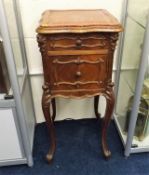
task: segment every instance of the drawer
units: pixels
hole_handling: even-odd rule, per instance
[[[49,35],[48,38],[48,49],[51,50],[83,50],[87,49],[91,50],[96,49],[104,49],[108,48],[108,38],[107,40],[108,35],[106,34],[94,33],[90,33],[88,34],[61,34]]]
[[[86,89],[93,88],[98,88],[102,86],[106,78],[106,55],[76,55],[72,56],[53,56],[49,57],[47,65],[49,66],[48,68],[50,77],[48,78],[51,80],[50,85],[51,83],[51,88],[55,90],[67,89],[79,89],[88,88]]]

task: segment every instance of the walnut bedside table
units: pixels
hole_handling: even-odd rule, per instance
[[[99,118],[98,107],[99,96],[101,95],[105,97],[107,102],[105,116],[103,120],[102,131],[102,147],[103,153],[106,158],[110,157],[111,154],[108,148],[106,139],[107,135],[107,130],[113,110],[114,104],[114,99],[112,77],[113,55],[118,37],[118,33],[122,31],[122,27],[116,19],[108,11],[100,9],[102,10],[48,10],[43,13],[39,26],[36,31],[38,32],[37,39],[39,45],[43,63],[44,79],[42,103],[42,107],[47,126],[49,131],[50,143],[50,149],[47,155],[47,159],[50,163],[53,158],[56,147],[56,142],[54,126],[54,121],[56,113],[55,97],[74,98],[79,98],[94,97],[94,106],[96,117]],[[51,103],[53,110],[53,115],[51,116],[49,105]]]

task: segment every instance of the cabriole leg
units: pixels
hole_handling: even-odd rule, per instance
[[[111,153],[108,147],[107,140],[107,131],[111,118],[111,117],[113,113],[114,104],[115,100],[113,90],[111,87],[104,95],[106,99],[106,107],[105,116],[103,120],[102,127],[102,147],[103,153],[105,157],[106,158],[108,159],[111,155]]]
[[[51,102],[49,90],[48,86],[44,85],[46,86],[43,86],[43,90],[42,103],[42,108],[46,122],[47,127],[49,132],[50,146],[49,152],[48,153],[46,157],[46,158],[49,163],[53,160],[54,152],[55,154],[56,145],[55,130],[52,118],[50,112],[50,107],[49,107]]]

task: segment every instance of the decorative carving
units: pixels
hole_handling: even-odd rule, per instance
[[[98,95],[102,95],[104,91],[104,88],[100,87],[97,89],[87,89],[89,90],[84,89],[66,90],[56,90],[52,91],[53,93],[54,94],[50,97],[53,99],[54,98],[60,97],[68,99],[72,98],[77,99],[81,99],[93,97]],[[80,95],[81,92],[81,97]]]
[[[84,47],[89,48],[102,47],[106,46],[106,44],[103,40],[102,42],[100,42],[97,44],[91,44],[93,45],[87,44],[83,44],[83,42],[80,46],[78,45],[75,47]],[[64,45],[60,44],[51,44],[50,46],[53,48],[64,48],[62,49],[74,48],[75,46],[75,44]]]
[[[45,107],[48,108],[49,108],[50,101],[51,102],[53,111],[53,113],[52,118],[54,122],[56,115],[56,107],[55,100],[56,99],[52,98],[50,91],[49,84],[48,83],[42,86],[43,90],[43,99],[42,100],[44,105],[44,109]]]
[[[40,51],[42,55],[42,56],[46,55],[46,49],[47,41],[46,43],[47,39],[46,36],[41,34],[37,34],[37,40]]]
[[[77,59],[73,60],[65,61],[60,61],[59,59],[55,59],[54,58],[53,63],[57,64],[55,63],[60,64],[72,64],[70,63],[81,64],[86,63],[91,64],[95,64],[102,63],[105,61],[101,58],[98,58],[97,61],[92,61],[86,60],[80,59],[82,60],[79,59],[75,60]]]
[[[112,92],[114,85],[114,83],[110,80],[108,80],[106,85],[106,89],[105,93],[106,91],[105,95],[108,96],[105,98],[109,98],[107,99],[112,100],[108,97],[112,95],[110,94],[114,92]]]
[[[92,84],[101,84],[104,82],[100,81],[89,81],[83,82],[77,81],[75,82],[58,82],[54,83],[55,86],[62,85],[75,85],[73,86],[77,85],[81,85]]]
[[[68,36],[64,35],[66,36],[58,36],[60,37],[56,36],[57,37],[53,36],[55,37],[51,36],[50,39],[52,41],[67,40],[76,40],[76,36],[72,37],[67,35]],[[84,37],[82,36],[77,37],[77,39],[86,40],[92,40],[90,39],[97,40],[105,40],[106,38],[106,37],[102,35],[103,36],[97,36],[99,37],[95,36],[88,36],[90,35]]]
[[[51,99],[50,89],[48,84],[46,84],[42,86],[43,90],[43,96],[44,100],[43,98],[44,103],[44,107],[45,105],[46,107],[50,105],[49,104]]]
[[[115,34],[110,35],[110,40],[111,50],[114,51],[117,43],[116,41],[118,40],[118,35],[119,37],[118,33],[113,33]]]

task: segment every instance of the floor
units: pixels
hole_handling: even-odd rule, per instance
[[[49,146],[47,130],[45,124],[46,123],[38,124],[36,130],[34,148],[34,165],[31,169],[25,165],[14,166],[8,167],[4,167],[0,168],[0,175],[37,175],[35,174],[42,175],[125,175],[149,175],[149,153],[133,154],[127,159],[124,157],[123,152],[124,151],[119,136],[115,127],[114,122],[111,123],[109,130],[108,137],[108,141],[110,148],[112,152],[112,158],[108,161],[104,160],[101,151],[101,143],[100,138],[101,122],[94,119],[87,119],[85,120],[73,120],[57,122],[56,121],[57,144],[57,148],[54,161],[51,165],[48,165],[45,160],[44,156],[47,152]]]

